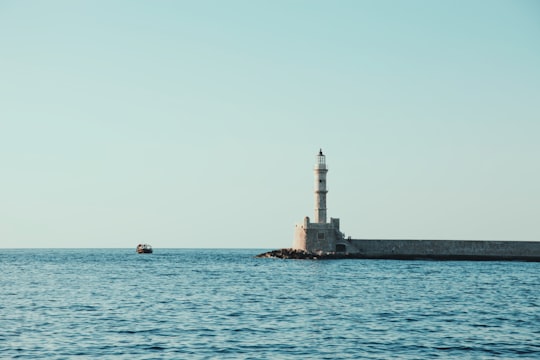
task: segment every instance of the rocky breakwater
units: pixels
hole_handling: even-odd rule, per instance
[[[335,259],[339,259],[354,258],[353,254],[339,253],[313,253],[302,250],[289,248],[284,248],[263,253],[256,256],[258,258],[269,258],[292,259],[301,259],[316,260]]]

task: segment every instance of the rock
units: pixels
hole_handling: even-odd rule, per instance
[[[257,258],[269,258],[292,259],[307,259],[311,260],[338,259],[342,259],[351,258],[350,254],[340,253],[313,253],[302,250],[289,248],[283,248],[256,255]]]

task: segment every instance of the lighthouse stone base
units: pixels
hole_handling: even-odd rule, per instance
[[[340,223],[339,219],[331,218],[329,223],[311,223],[309,217],[305,217],[303,224],[296,224],[293,245],[293,249],[298,250],[302,250],[311,253],[323,253],[334,252],[341,247],[339,246],[345,244],[344,235],[340,230]]]

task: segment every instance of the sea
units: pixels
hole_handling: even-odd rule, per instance
[[[528,262],[466,261],[344,260],[285,260],[254,257],[270,249],[155,249],[153,254],[137,254],[134,249],[3,249],[0,254],[0,358],[5,359],[411,359],[540,359],[540,263]]]

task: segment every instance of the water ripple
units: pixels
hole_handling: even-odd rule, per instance
[[[28,359],[101,358],[124,359],[140,358],[239,359],[388,359],[444,358],[449,359],[535,359],[540,358],[540,268],[538,263],[502,262],[456,262],[369,260],[319,261],[288,261],[254,258],[255,250],[162,250],[150,256],[141,256],[127,250],[8,250],[0,254],[0,293],[0,351],[2,357]]]

